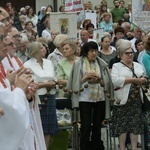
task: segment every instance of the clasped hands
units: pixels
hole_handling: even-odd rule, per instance
[[[12,86],[12,90],[13,90],[17,87],[22,89],[25,93],[28,93],[30,88],[30,93],[35,93],[36,89],[37,89],[36,84],[35,84],[33,79],[32,76],[31,72],[27,68],[23,67],[19,68],[18,70],[14,71],[7,71],[6,77],[9,81]]]
[[[147,82],[147,78],[146,77],[143,77],[139,78],[135,78],[135,84],[140,85],[145,84]]]
[[[94,71],[88,71],[90,72],[86,72],[84,76],[83,75],[84,80],[89,82],[90,83],[98,83],[99,79],[99,78],[96,72]]]

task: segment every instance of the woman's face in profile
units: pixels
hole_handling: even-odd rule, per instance
[[[69,58],[69,57],[74,55],[75,51],[71,48],[69,44],[67,44],[63,46],[63,55],[65,58]]]
[[[87,54],[87,57],[89,61],[93,61],[97,59],[96,58],[98,54],[98,49],[90,49]]]

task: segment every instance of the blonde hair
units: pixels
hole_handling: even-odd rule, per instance
[[[36,41],[34,42],[33,42],[28,45],[29,55],[30,58],[34,56],[35,52],[37,52],[40,48],[42,44],[42,43]]]
[[[61,45],[62,47],[66,45],[66,44],[70,44],[69,45],[72,49],[72,50],[76,51],[77,49],[77,45],[75,41],[71,40],[68,40],[64,41]]]
[[[46,38],[44,37],[40,37],[35,41],[43,43],[47,45],[48,43]]]
[[[61,45],[64,41],[68,39],[68,36],[65,34],[58,34],[54,40],[53,42],[54,44],[57,48],[61,47]]]
[[[110,16],[111,18],[111,14],[107,12],[103,14],[103,18],[107,17],[105,16]]]

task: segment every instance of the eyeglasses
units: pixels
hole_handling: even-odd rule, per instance
[[[15,35],[12,37],[16,39],[17,38],[21,38],[23,36],[19,35]]]
[[[8,18],[5,18],[1,20],[0,21],[5,24],[5,23],[10,21],[10,17],[6,17]]]
[[[129,56],[134,54],[133,50],[132,52],[125,52],[126,55]]]

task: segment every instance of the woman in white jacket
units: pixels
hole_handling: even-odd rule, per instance
[[[141,94],[140,85],[144,84],[147,80],[144,76],[144,72],[142,67],[139,63],[133,62],[134,53],[132,47],[131,49],[131,44],[129,41],[121,39],[118,43],[118,47],[117,47],[121,60],[119,63],[115,63],[113,66],[111,73],[112,79],[112,81],[114,85],[114,96],[115,100],[113,109],[112,122],[112,126],[111,131],[113,136],[118,137],[119,137],[119,140],[120,150],[125,150],[125,146],[126,134],[128,131],[130,134],[131,144],[132,150],[136,150],[137,148],[138,134],[142,134],[143,132],[142,110],[141,108],[142,104],[141,98],[140,96]]]

